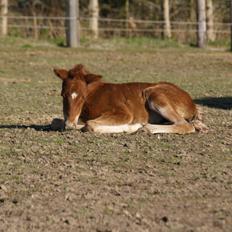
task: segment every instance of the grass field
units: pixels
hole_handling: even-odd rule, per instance
[[[200,231],[232,231],[232,54],[224,51],[210,51],[187,47],[149,46],[145,44],[98,44],[77,49],[60,48],[48,43],[11,38],[0,39],[0,213],[0,231],[95,231],[99,232],[118,231]],[[61,83],[52,72],[53,67],[71,68],[75,63],[83,63],[94,73],[102,74],[105,80],[113,82],[144,81],[150,82],[169,81],[180,86],[190,93],[197,103],[203,105],[204,121],[210,129],[208,134],[172,135],[151,135],[141,131],[131,135],[123,134],[101,135],[80,132],[75,130],[60,132],[51,131],[49,125],[53,117],[62,117],[62,100],[60,96]]]

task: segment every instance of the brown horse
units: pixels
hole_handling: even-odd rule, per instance
[[[79,128],[79,118],[85,125],[85,130],[101,133],[118,133],[123,132],[132,133],[143,127],[151,133],[174,133],[183,134],[195,132],[195,129],[200,130],[205,130],[206,126],[200,122],[200,115],[198,109],[189,94],[175,85],[167,82],[153,83],[124,83],[120,84],[108,83],[103,82],[100,75],[93,74],[87,71],[83,65],[80,64],[69,70],[61,69],[54,69],[54,73],[63,81],[62,85],[63,109],[64,119],[66,128]],[[192,123],[197,120],[199,123]]]

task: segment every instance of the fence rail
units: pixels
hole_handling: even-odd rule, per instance
[[[35,18],[38,20],[55,20],[59,21],[64,20],[69,20],[74,18],[68,17],[64,17],[58,16],[60,17],[48,16],[13,16],[15,15],[1,16],[0,14],[0,19],[4,17],[6,17],[9,19],[21,20],[25,20],[29,19],[34,20]],[[150,24],[165,24],[165,21],[161,20],[149,20],[133,19],[133,22],[137,23]],[[104,18],[100,18],[99,16],[98,21],[101,22],[118,22],[127,23],[130,21],[127,19],[122,19]],[[199,22],[180,21],[171,21],[171,24],[176,25],[192,25],[196,26],[198,23]],[[228,26],[228,27],[232,25],[232,23],[227,23],[217,22],[212,23],[216,26]],[[85,21],[90,21],[91,18],[87,17],[81,17],[76,20]]]
[[[99,28],[99,31],[105,32],[114,31],[119,31],[126,32],[129,30],[125,28]],[[28,28],[32,29],[35,28],[33,25],[12,25],[14,24],[7,26],[10,28]],[[172,30],[173,33],[184,32],[196,33],[196,30],[192,30],[186,29],[187,30],[181,29],[175,29],[177,30]],[[135,29],[134,32],[154,32],[154,30],[155,29]],[[217,34],[230,34],[230,31],[226,30],[215,30],[217,31],[213,31]],[[37,26],[35,27],[39,29],[48,29],[51,27],[47,26]],[[65,27],[53,27],[53,29],[64,30],[67,28]],[[81,31],[92,31],[88,28],[83,27],[82,26]],[[155,31],[158,32],[163,32],[163,29],[156,29]]]
[[[41,30],[47,30],[47,34],[51,37],[64,36],[65,30],[65,22],[73,18],[68,17],[40,16],[27,16],[7,15],[8,22],[9,34],[13,33],[15,34],[17,33],[21,35],[28,36],[33,36],[34,33],[38,35],[46,33]],[[124,36],[139,36],[148,35],[156,37],[162,36],[164,29],[165,22],[163,21],[144,20],[136,19],[127,19],[98,18],[100,36]],[[171,28],[172,36],[177,39],[181,38],[185,40],[191,39],[192,35],[197,32],[197,22],[181,21],[171,21]],[[213,22],[214,30],[215,35],[219,38],[227,38],[230,33],[231,23]],[[89,22],[91,19],[87,17],[82,17],[77,19],[80,24],[82,36],[86,36],[91,35],[91,30],[89,26]],[[4,18],[0,16],[0,21]],[[129,26],[132,22],[133,27]]]

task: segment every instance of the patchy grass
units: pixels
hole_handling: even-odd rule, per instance
[[[167,48],[184,48],[188,47],[189,49],[189,46],[181,44],[174,40],[170,39],[165,39],[167,40],[148,37],[132,37],[126,38],[118,37],[114,37],[111,39],[101,39],[93,41],[89,40],[90,41],[86,40],[82,41],[83,46],[93,48],[100,48],[109,49],[116,50],[114,49],[137,51],[137,52],[140,50],[144,51],[148,51],[152,49],[155,49],[160,48],[158,49]]]
[[[12,38],[0,40],[1,57],[0,62],[0,158],[0,231],[9,231],[144,231],[232,231],[232,126],[231,121],[232,111],[232,55],[226,52],[201,50],[186,47],[180,48],[163,48],[147,45],[147,48],[140,44],[124,46],[108,44],[100,44],[79,49],[58,48],[48,43]],[[54,132],[49,130],[49,124],[53,118],[62,116],[62,101],[60,95],[61,82],[52,74],[52,67],[64,67],[69,68],[77,63],[83,63],[93,72],[102,74],[105,80],[114,82],[143,81],[157,82],[163,80],[175,83],[189,92],[198,103],[203,105],[205,122],[210,128],[209,134],[173,135],[151,135],[141,132],[131,135],[122,134],[100,135],[75,131]]]

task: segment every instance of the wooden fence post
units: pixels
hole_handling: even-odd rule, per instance
[[[171,29],[170,18],[169,9],[170,11],[169,7],[170,9],[169,4],[169,0],[163,0],[163,12],[164,18],[163,16],[164,20],[164,37],[167,38],[171,38]]]
[[[68,0],[67,11],[67,17],[68,15],[67,24],[66,22],[67,27],[66,34],[67,46],[72,47],[76,47],[80,46],[80,35],[79,16],[79,0]]]
[[[206,10],[207,26],[207,37],[208,41],[215,41],[216,37],[214,30],[214,19],[213,4],[213,0],[206,0]]]
[[[98,0],[90,0],[89,3],[90,20],[90,28],[93,35],[93,38],[96,39],[98,38],[99,34],[98,25],[99,11],[99,7]]]
[[[39,39],[39,33],[38,22],[36,14],[36,12],[32,12],[33,16],[33,27],[34,35],[34,39],[37,40]]]
[[[230,23],[231,37],[231,49],[230,49],[232,52],[232,0],[230,2]]]
[[[199,48],[203,48],[205,47],[206,37],[206,7],[205,0],[197,0],[197,33],[197,45]]]
[[[127,24],[129,24],[128,20],[129,22],[129,3],[130,5],[129,0],[125,0],[125,19],[126,19],[125,23],[126,31],[126,36],[129,36],[129,25]]]
[[[1,0],[1,11],[2,27],[1,33],[4,37],[5,36],[8,34],[8,17],[7,19],[8,11],[8,0]]]

